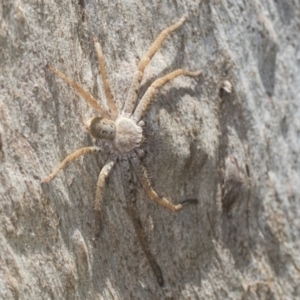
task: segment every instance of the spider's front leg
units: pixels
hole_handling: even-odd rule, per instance
[[[103,85],[105,94],[106,95],[107,103],[111,112],[113,119],[116,119],[119,114],[119,111],[117,106],[114,100],[112,92],[111,92],[109,80],[107,74],[107,73],[104,56],[102,52],[102,49],[100,44],[96,38],[94,38],[94,42],[97,55],[98,59],[99,67],[102,78]]]
[[[145,168],[140,162],[139,158],[135,155],[133,153],[130,160],[135,171],[145,191],[149,197],[151,199],[155,201],[161,205],[175,212],[180,210],[182,209],[184,205],[189,204],[198,203],[197,199],[187,199],[176,205],[169,201],[168,199],[159,197],[152,187]]]
[[[106,110],[101,106],[91,94],[83,89],[80,85],[64,74],[51,65],[47,63],[47,67],[54,73],[75,89],[87,102],[89,104],[98,111],[101,115],[103,117],[110,119],[110,114],[108,114]]]
[[[138,69],[134,76],[129,92],[126,99],[125,105],[123,110],[123,114],[130,116],[134,109],[136,102],[139,88],[141,81],[143,77],[144,71],[151,59],[160,47],[163,42],[171,32],[172,32],[182,25],[186,19],[184,15],[178,22],[167,28],[162,31],[153,43],[148,51],[144,57],[140,61],[138,65]]]

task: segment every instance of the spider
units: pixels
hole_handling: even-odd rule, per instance
[[[182,17],[178,22],[162,31],[151,46],[147,53],[140,61],[123,108],[120,111],[115,102],[111,91],[106,69],[105,62],[100,44],[95,37],[94,42],[108,107],[108,111],[103,108],[90,93],[85,90],[78,84],[51,65],[47,65],[49,69],[71,86],[95,109],[99,112],[100,116],[93,117],[86,123],[86,127],[90,135],[95,139],[102,139],[106,141],[108,146],[108,157],[107,161],[100,172],[97,183],[94,207],[95,211],[95,220],[100,222],[100,211],[103,198],[103,192],[106,180],[114,166],[118,163],[124,171],[128,171],[129,161],[148,197],[168,209],[175,212],[181,210],[185,204],[196,203],[197,199],[188,199],[183,201],[178,204],[174,204],[165,197],[159,197],[152,187],[145,167],[141,164],[140,159],[143,155],[143,150],[140,148],[143,137],[143,130],[144,122],[141,120],[153,100],[157,89],[161,87],[167,82],[178,76],[183,75],[195,77],[200,75],[202,71],[192,72],[182,69],[178,69],[154,81],[147,90],[137,105],[136,105],[139,88],[145,69],[154,55],[168,35],[179,27],[185,22],[186,18]],[[94,146],[80,148],[67,156],[51,174],[42,181],[46,183],[50,181],[73,160],[88,153],[101,152],[101,148]]]

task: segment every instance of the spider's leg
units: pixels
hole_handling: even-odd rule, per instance
[[[99,236],[101,227],[100,226],[100,218],[101,206],[103,198],[103,192],[105,185],[106,180],[109,174],[115,163],[115,159],[110,159],[104,166],[100,172],[97,183],[94,208],[95,210],[95,223],[96,237],[98,237]]]
[[[132,116],[132,120],[133,119],[137,122],[142,118],[147,109],[151,103],[156,92],[158,88],[162,87],[165,83],[173,79],[178,76],[182,75],[191,76],[199,76],[201,73],[201,71],[193,72],[181,69],[178,69],[154,81],[151,85],[147,90],[146,92],[139,103]]]
[[[66,167],[66,165],[72,161],[80,156],[84,155],[85,154],[100,151],[100,148],[93,146],[91,147],[85,147],[81,148],[70,154],[62,161],[59,165],[48,177],[43,180],[44,183],[46,183],[50,181],[55,177],[56,177],[59,172]]]
[[[141,60],[138,65],[138,69],[134,76],[125,104],[123,111],[123,114],[127,115],[131,115],[134,109],[136,103],[138,91],[139,89],[140,83],[143,77],[144,71],[146,67],[149,63],[151,59],[160,47],[162,43],[171,32],[172,32],[182,25],[187,18],[183,17],[178,22],[167,28],[162,31],[153,43],[150,48],[146,54]]]
[[[86,91],[78,84],[72,80],[72,79],[65,75],[54,67],[52,65],[48,64],[48,68],[66,82],[74,88],[87,102],[99,112],[101,116],[106,118],[111,119],[111,117],[108,113],[104,108],[100,106],[96,100],[90,93]]]
[[[105,61],[101,47],[100,43],[98,42],[96,38],[94,38],[95,48],[97,53],[99,66],[100,72],[102,77],[103,85],[108,105],[111,112],[112,116],[114,119],[118,116],[119,112],[113,97],[113,95],[111,91],[106,69]]]
[[[126,183],[124,183],[123,177],[124,177],[122,173],[123,171],[122,167],[121,166],[122,162],[120,160],[119,163],[116,164],[116,168],[115,172],[116,176],[115,175],[116,183],[116,191],[118,196],[121,201],[122,206],[123,206],[126,210],[127,206],[126,200],[127,198],[125,190],[125,186],[128,184]]]
[[[132,195],[133,191],[133,187],[132,178],[130,172],[130,167],[128,159],[128,157],[124,155],[123,154],[121,158],[120,156],[120,163],[119,168],[120,166],[120,172],[122,180],[122,183],[119,183],[123,185],[123,190],[125,198],[125,205],[127,208],[127,201],[131,201],[133,199]]]
[[[139,159],[136,155],[132,155],[130,161],[145,191],[149,197],[151,199],[155,201],[159,204],[175,212],[181,210],[185,204],[196,203],[197,203],[197,200],[193,199],[188,200],[184,201],[181,203],[176,205],[170,202],[168,199],[159,197],[152,187],[148,176],[146,168],[142,165]]]
[[[130,165],[129,163],[130,157],[124,155],[121,159],[119,164],[120,170],[120,174],[122,178],[122,182],[120,183],[124,188],[124,194],[126,201],[126,209],[131,218],[138,240],[143,251],[155,275],[160,286],[164,286],[164,280],[162,272],[160,266],[159,266],[149,248],[149,244],[147,238],[146,233],[142,225],[141,219],[140,219],[137,207],[136,198],[133,185],[132,178],[130,171]]]

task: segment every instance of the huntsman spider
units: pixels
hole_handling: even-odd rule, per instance
[[[99,175],[97,183],[94,207],[95,211],[96,221],[100,223],[100,212],[104,189],[106,180],[114,166],[118,163],[123,170],[128,171],[130,165],[131,165],[147,195],[159,204],[170,210],[175,212],[181,210],[184,205],[197,202],[196,198],[182,201],[178,204],[174,204],[165,197],[159,197],[152,187],[145,167],[141,164],[140,159],[142,151],[140,148],[143,136],[143,130],[144,122],[141,120],[152,102],[157,89],[178,76],[183,75],[195,77],[200,75],[201,71],[192,72],[182,69],[178,69],[154,81],[147,90],[137,105],[138,93],[145,69],[154,55],[168,35],[182,25],[185,20],[184,16],[178,22],[162,31],[156,39],[144,57],[140,60],[125,102],[124,108],[120,111],[115,102],[110,87],[106,69],[105,62],[100,44],[95,37],[94,42],[108,107],[108,111],[103,108],[90,93],[85,90],[78,84],[51,65],[48,64],[48,68],[54,73],[75,89],[99,114],[87,122],[86,127],[90,135],[95,139],[104,139],[109,145],[109,154],[106,162]],[[58,166],[43,182],[49,182],[72,161],[77,158],[88,153],[94,153],[102,150],[95,145],[81,148],[66,157]]]

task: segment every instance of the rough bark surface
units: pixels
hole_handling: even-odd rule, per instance
[[[129,1],[82,0],[73,1],[6,0],[0,2],[0,299],[295,299],[300,297],[300,202],[300,98],[300,1],[268,0],[246,1],[239,0]],[[93,144],[83,125],[95,112],[68,86],[46,68],[48,62],[81,84],[103,102],[103,93],[92,36],[97,36],[102,45],[113,92],[119,106],[123,104],[138,62],[160,31],[177,21],[184,14],[188,16],[187,22],[167,39],[147,69],[141,90],[145,91],[154,79],[175,69],[203,70],[202,78],[193,79],[182,76],[160,89],[145,119],[146,155],[144,162],[148,167],[153,185],[159,194],[170,197],[175,203],[187,198],[197,198],[199,203],[176,213],[170,212],[148,199],[139,183],[134,179],[134,204],[131,211],[127,210],[120,192],[122,183],[113,171],[107,183],[101,215],[102,227],[100,237],[94,241],[93,205],[97,178],[105,159],[99,155],[90,155],[73,163],[46,186],[40,183],[65,156],[78,148]],[[152,269],[155,262],[163,274],[164,286],[159,287],[157,275]],[[225,91],[224,80],[231,83],[232,91]],[[139,228],[143,230],[143,234],[137,235]]]

